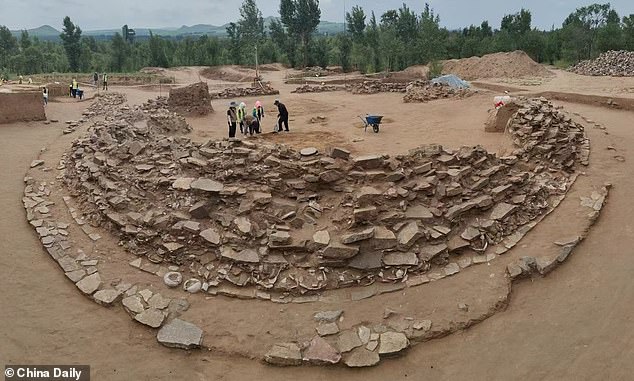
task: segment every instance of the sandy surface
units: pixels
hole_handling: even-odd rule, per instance
[[[415,347],[403,358],[385,362],[377,368],[355,371],[339,368],[271,368],[256,361],[214,352],[188,353],[166,349],[157,344],[153,332],[133,323],[121,309],[110,311],[84,298],[44,253],[34,232],[27,224],[21,202],[24,173],[41,148],[61,139],[61,126],[26,123],[0,126],[0,158],[3,164],[0,173],[0,204],[4,213],[0,223],[0,275],[5,280],[0,299],[0,364],[76,363],[92,365],[92,379],[122,380],[141,379],[246,380],[319,380],[328,378],[358,380],[413,379],[471,380],[500,379],[529,379],[552,380],[607,379],[626,380],[634,373],[634,317],[634,285],[631,281],[634,265],[631,248],[634,243],[633,198],[634,181],[630,175],[634,171],[632,113],[574,104],[564,104],[567,109],[578,112],[607,127],[609,136],[597,129],[587,130],[593,145],[592,163],[586,174],[596,181],[608,181],[615,186],[602,216],[588,237],[566,264],[544,279],[515,285],[508,309],[469,330]],[[358,152],[382,152],[395,154],[424,143],[441,143],[449,146],[483,144],[489,149],[505,151],[504,136],[481,133],[491,94],[484,94],[461,101],[445,101],[424,105],[404,105],[397,94],[353,97],[346,93],[298,95],[288,95],[295,86],[280,84],[281,71],[269,74],[291,112],[291,134],[261,137],[289,142],[298,146],[338,143]],[[192,121],[195,139],[223,137],[226,132],[222,106],[214,104],[217,114]],[[605,78],[583,79],[574,90],[583,93],[617,94],[628,89],[628,82],[614,83]],[[356,125],[355,114],[368,112],[384,113],[389,120],[379,134],[366,133]],[[47,116],[63,121],[78,118],[86,103],[50,103]],[[158,93],[139,89],[125,90],[131,103],[140,103]],[[531,243],[530,236],[520,249],[530,255],[540,251],[542,242]],[[308,114],[327,116],[329,122],[325,126],[307,124]],[[565,225],[565,210],[558,210],[544,222]],[[621,164],[607,148],[612,145],[627,160]],[[272,117],[271,99],[266,98],[267,110]],[[567,72],[553,80],[565,82]]]

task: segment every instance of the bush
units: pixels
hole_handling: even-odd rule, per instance
[[[429,67],[428,78],[430,80],[439,77],[442,75],[443,65],[438,61],[432,61],[429,63]]]

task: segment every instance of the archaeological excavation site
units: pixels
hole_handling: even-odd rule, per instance
[[[20,108],[16,113],[3,112],[4,123],[38,124],[57,136],[42,146],[24,177],[23,204],[28,222],[44,249],[41,260],[56,262],[55,277],[64,277],[83,296],[140,331],[151,351],[163,345],[176,355],[221,356],[258,363],[270,369],[318,366],[378,369],[427,346],[465,332],[512,307],[515,287],[549,281],[551,272],[576,264],[568,263],[598,221],[613,185],[602,173],[626,159],[612,141],[606,125],[575,111],[574,94],[554,91],[560,78],[577,75],[561,71],[553,73],[518,52],[481,58],[489,65],[497,60],[507,66],[502,74],[516,81],[529,77],[544,83],[507,90],[510,80],[498,82],[478,72],[477,62],[450,62],[451,71],[482,82],[469,83],[453,75],[434,82],[403,72],[393,78],[344,78],[337,72],[321,72],[319,79],[299,82],[300,70],[291,77],[281,69],[265,71],[266,82],[252,84],[237,80],[249,70],[229,66],[225,71],[186,67],[171,74],[179,82],[157,92],[156,85],[118,86],[89,95],[82,102],[56,96],[47,107]],[[263,105],[260,133],[227,138],[227,116],[235,105],[244,101],[248,115],[257,102]],[[587,94],[575,101],[616,111],[629,108],[628,98]],[[290,113],[290,132],[275,132],[277,99],[285,103]],[[1,106],[12,111],[14,102],[28,104],[36,92],[0,93],[12,99]],[[519,63],[508,70],[508,56]],[[231,74],[232,84],[218,78]]]

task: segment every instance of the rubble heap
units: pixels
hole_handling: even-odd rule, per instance
[[[213,93],[212,98],[229,99],[257,96],[275,95],[279,94],[279,90],[275,90],[270,83],[262,83],[262,87],[258,85],[250,87],[237,87],[227,88],[217,93]]]
[[[345,90],[345,86],[329,85],[322,84],[318,85],[312,85],[306,84],[296,88],[292,93],[314,93],[329,92],[336,91]]]
[[[199,82],[182,88],[172,88],[169,93],[168,104],[170,110],[187,115],[197,115],[202,116],[214,112],[211,102],[211,97],[207,83],[203,82]]]
[[[384,82],[376,80],[374,81],[365,81],[358,83],[347,85],[346,90],[354,94],[375,94],[385,92],[390,92],[403,93],[406,91],[407,83]]]
[[[618,77],[629,76],[634,76],[634,51],[610,51],[603,53],[595,60],[588,60],[580,62],[569,69],[571,71],[580,75],[595,76],[614,76]]]
[[[346,150],[334,148],[326,156],[311,148],[298,152],[281,145],[258,144],[248,141],[210,141],[201,145],[182,135],[166,136],[148,120],[128,122],[136,119],[135,110],[120,110],[93,127],[92,136],[75,141],[66,159],[65,182],[91,225],[109,228],[128,251],[151,262],[184,265],[191,271],[189,283],[205,290],[221,286],[253,287],[271,293],[305,295],[329,289],[370,284],[374,282],[401,283],[411,275],[424,273],[448,263],[467,249],[483,252],[489,244],[497,244],[550,209],[549,200],[566,192],[577,164],[586,161],[590,150],[582,127],[563,115],[546,100],[524,100],[508,130],[518,149],[509,157],[497,157],[481,147],[464,147],[454,152],[437,145],[427,145],[395,157],[374,155],[352,158]],[[164,281],[169,285],[180,284],[184,277],[181,273],[168,273]]]
[[[469,89],[456,89],[446,84],[436,83],[435,84],[425,80],[417,80],[407,85],[406,89],[406,93],[403,99],[405,103],[424,103],[435,100],[445,98],[453,98],[455,97],[462,98],[469,97],[475,93]]]

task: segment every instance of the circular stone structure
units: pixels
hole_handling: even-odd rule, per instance
[[[110,94],[97,100],[84,114],[86,118],[105,116],[93,122],[85,137],[77,138],[58,166],[63,184],[63,203],[52,202],[51,183],[38,179],[47,173],[46,162],[38,159],[27,177],[24,202],[28,218],[48,252],[80,290],[101,305],[122,305],[135,321],[153,328],[169,327],[169,339],[160,334],[163,344],[185,348],[204,346],[201,329],[179,318],[184,314],[197,324],[220,324],[222,329],[243,329],[257,355],[274,365],[325,364],[343,363],[351,367],[374,366],[383,358],[402,353],[409,345],[464,328],[493,314],[507,302],[510,280],[537,272],[543,275],[565,260],[582,236],[556,243],[563,249],[552,257],[505,260],[498,294],[476,296],[491,306],[483,312],[462,300],[441,302],[443,313],[460,314],[459,322],[437,323],[419,316],[424,307],[415,303],[418,287],[428,283],[437,292],[436,281],[459,282],[466,267],[491,262],[514,246],[562,201],[576,178],[578,167],[588,164],[590,149],[583,127],[544,99],[517,99],[517,111],[509,118],[507,132],[517,149],[510,155],[499,157],[478,146],[449,151],[438,145],[425,145],[399,156],[373,155],[350,157],[347,151],[333,147],[327,155],[319,153],[307,157],[285,146],[243,141],[194,142],[184,134],[192,130],[181,116],[167,111],[163,99],[130,108],[120,95]],[[99,251],[117,250],[115,257],[126,260],[144,276],[159,276],[161,287],[147,286],[149,282],[113,278],[115,265],[104,276]],[[383,304],[392,299],[422,309],[408,312],[385,308],[382,321],[376,322],[374,311],[361,306],[344,325],[344,310],[326,310],[333,305],[361,304],[376,297]],[[234,306],[208,296],[263,300],[256,315],[237,318],[231,315]],[[581,207],[593,209],[590,220],[594,222],[607,197],[607,187],[583,199]],[[464,275],[470,281],[493,291],[494,273],[484,268]],[[54,220],[59,204],[65,205],[80,231],[89,239],[78,239],[70,224]],[[293,304],[294,316],[265,322],[257,316],[280,312],[277,303]],[[190,300],[217,304],[209,316],[199,308],[189,314]],[[251,357],[254,353],[235,348],[240,339],[213,344]],[[265,337],[256,333],[268,328],[275,334]],[[94,250],[107,235],[102,249]],[[77,256],[69,252],[72,247],[78,247]],[[305,317],[317,325],[313,331]]]

